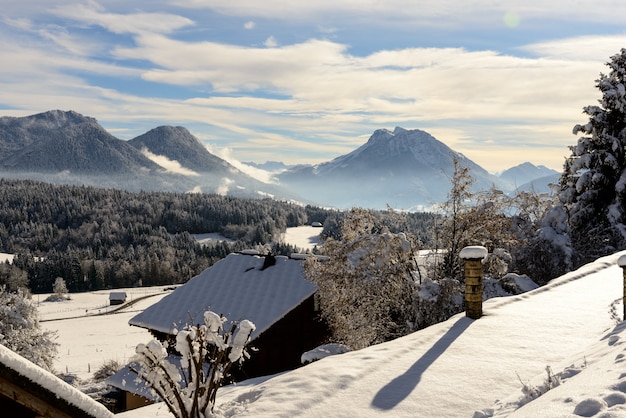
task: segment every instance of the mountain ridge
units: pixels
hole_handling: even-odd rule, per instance
[[[247,175],[220,158],[209,153],[187,129],[182,127],[158,127],[129,141],[118,139],[105,130],[94,118],[84,116],[74,111],[55,110],[24,117],[0,117],[0,174],[10,178],[25,178],[65,184],[79,184],[117,188],[133,191],[153,190],[158,191],[187,191],[224,194],[249,198],[274,196],[285,200],[300,198],[289,191],[274,185],[263,183]],[[188,170],[176,171],[162,165],[154,155],[164,157]],[[149,150],[154,156],[148,156],[144,150]]]
[[[405,210],[428,210],[446,199],[454,169],[454,161],[467,168],[475,181],[475,190],[486,190],[493,186],[509,192],[524,180],[541,186],[540,174],[551,172],[546,167],[525,163],[505,171],[499,178],[423,130],[399,128],[375,130],[366,142],[350,152],[320,164],[288,166],[280,162],[267,162],[265,166],[274,168],[275,184],[264,183],[246,174],[228,162],[212,154],[183,126],[160,126],[127,141],[116,138],[108,132],[93,118],[71,111],[53,110],[25,117],[0,117],[0,174],[14,178],[30,178],[44,181],[119,188],[130,190],[192,191],[208,193],[226,193],[241,197],[267,197],[346,209],[355,206],[377,209],[392,207]]]

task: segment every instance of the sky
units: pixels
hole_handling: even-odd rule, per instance
[[[594,85],[606,63],[626,45],[626,3],[619,0],[535,0],[519,1],[455,0],[425,1],[331,0],[304,1],[208,0],[111,0],[89,1],[55,0],[3,0],[0,21],[0,116],[25,116],[54,109],[73,110],[96,119],[117,138],[130,139],[160,125],[186,126],[213,154],[240,161],[282,161],[288,164],[324,162],[362,146],[377,128],[423,129],[493,173],[527,161],[560,170],[577,138],[571,131],[575,124],[588,122],[582,108],[596,104],[601,95]]]

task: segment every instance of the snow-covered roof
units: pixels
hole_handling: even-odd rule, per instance
[[[255,338],[313,294],[317,286],[305,279],[302,259],[293,259],[283,256],[275,256],[276,263],[262,270],[265,258],[257,255],[239,254],[230,254],[173,292],[131,319],[129,324],[171,334],[177,329],[181,329],[188,323],[203,323],[203,312],[210,310],[227,317],[230,323],[247,319],[253,322],[256,327],[250,338]]]
[[[0,376],[28,391],[27,385],[21,382],[26,381],[32,382],[31,394],[33,399],[37,399],[43,402],[53,402],[55,407],[67,413],[71,416],[104,417],[114,417],[105,407],[77,389],[0,344]]]
[[[111,292],[109,295],[109,300],[126,300],[127,296],[126,292]]]

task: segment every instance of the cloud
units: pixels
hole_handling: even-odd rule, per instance
[[[216,194],[224,196],[228,193],[230,187],[234,182],[234,180],[227,178],[223,178],[220,184],[217,188],[216,190]]]
[[[383,2],[376,0],[326,0],[290,2],[287,6],[283,0],[268,0],[261,2],[254,0],[242,0],[235,2],[208,2],[200,0],[180,0],[177,4],[198,9],[207,9],[224,15],[248,18],[259,18],[276,20],[307,21],[324,19],[325,21],[340,22],[347,19],[369,22],[378,26],[396,25],[407,26],[421,25],[425,26],[478,27],[484,28],[484,24],[504,24],[503,19],[506,14],[517,16],[518,21],[522,23],[529,20],[550,18],[564,20],[572,20],[589,22],[622,24],[626,9],[626,4],[612,0],[579,0],[573,8],[570,0],[555,0],[548,2],[541,0],[507,0],[496,2],[489,0],[441,0],[434,2],[421,2],[418,7],[408,7],[405,0],[390,0]]]
[[[491,2],[473,0],[430,2],[412,10],[402,1],[344,1],[294,2],[285,13],[284,2],[269,0],[265,2],[187,2],[188,9],[176,8],[166,0],[127,3],[116,0],[71,3],[59,0],[50,0],[48,9],[33,7],[35,0],[10,0],[2,5],[6,16],[0,20],[0,62],[0,81],[2,114],[23,115],[56,108],[72,109],[97,118],[109,129],[125,130],[129,138],[160,124],[185,124],[198,136],[220,148],[227,148],[240,159],[257,161],[281,159],[288,163],[324,161],[350,151],[364,142],[374,129],[397,126],[425,129],[487,167],[503,161],[487,151],[486,144],[499,151],[553,145],[549,152],[560,164],[560,152],[576,140],[570,135],[573,124],[583,122],[582,107],[595,103],[599,95],[593,84],[606,61],[626,43],[625,34],[545,40],[524,45],[509,45],[506,53],[477,47],[419,47],[421,40],[411,41],[409,28],[429,24],[457,28],[504,27],[503,19],[507,12],[519,16],[519,30],[528,24],[549,25],[550,19],[611,22],[621,20],[626,3],[582,0],[581,7],[568,7],[563,1]],[[343,36],[357,21],[370,31],[381,34],[379,43],[359,49]],[[408,38],[401,48],[384,42],[384,35],[398,26]],[[280,20],[310,29],[290,38]],[[255,23],[266,18],[281,44],[259,29]],[[256,29],[237,41],[232,34],[244,32],[241,28]],[[228,36],[214,36],[216,29],[230,26]],[[305,20],[314,15],[329,18]],[[440,44],[462,45],[449,40]]]
[[[151,153],[151,152],[144,148],[141,150],[142,154],[165,169],[167,172],[189,176],[199,176],[200,174],[190,169],[183,167],[178,161],[169,159],[168,157]]]
[[[60,5],[52,11],[56,16],[74,20],[89,25],[95,25],[100,26],[116,34],[123,34],[127,33],[134,34],[149,32],[164,33],[170,33],[176,30],[189,26],[193,26],[194,22],[190,19],[182,16],[166,13],[128,13],[124,14],[116,13],[109,13],[105,12],[105,8],[94,2],[89,2],[85,4]]]
[[[235,158],[231,149],[227,147],[219,148],[210,146],[206,146],[207,150],[211,153],[219,157],[228,162],[236,168],[246,174],[264,183],[276,183],[276,181],[273,177],[272,173],[243,163]]]
[[[278,43],[274,36],[270,36],[265,40],[264,45],[269,48],[273,48],[278,46]]]
[[[609,58],[620,51],[620,49],[626,46],[626,32],[618,35],[606,36],[592,35],[594,36],[581,36],[563,39],[538,42],[520,47],[520,49],[539,57],[573,60],[581,60],[599,62],[607,62]]]

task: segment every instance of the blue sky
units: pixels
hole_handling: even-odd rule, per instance
[[[559,169],[577,138],[571,133],[574,124],[587,122],[581,110],[600,99],[594,83],[610,58],[626,45],[626,2],[619,0],[544,1],[440,0],[436,1],[320,0],[313,1],[253,0],[133,0],[72,1],[68,0],[3,0],[0,21],[0,116],[24,116],[52,109],[73,110],[96,119],[118,138],[130,139],[160,125],[184,125],[214,153],[241,161],[279,160],[288,163],[314,163],[329,160],[362,145],[376,128],[423,129],[493,173],[527,161]]]

